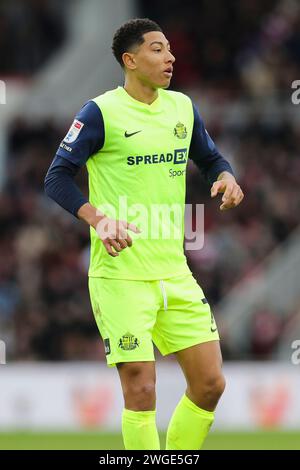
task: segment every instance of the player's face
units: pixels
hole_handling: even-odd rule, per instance
[[[175,58],[171,52],[170,45],[165,36],[162,32],[153,31],[143,35],[145,42],[138,47],[134,54],[136,76],[145,84],[155,88],[168,88],[172,77],[173,67],[173,63],[175,62]]]

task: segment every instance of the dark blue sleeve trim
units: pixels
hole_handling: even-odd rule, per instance
[[[208,182],[212,184],[224,170],[232,174],[234,174],[231,166],[227,160],[220,153],[205,128],[204,123],[196,107],[193,102],[194,119],[194,123],[192,136],[189,153],[189,157],[198,167]]]
[[[74,181],[74,178],[80,169],[80,167],[70,162],[66,159],[57,155],[56,155],[46,175],[44,185],[45,189],[45,193],[62,207],[78,218],[77,214],[80,207],[88,201],[83,195]]]
[[[89,100],[76,115],[72,125],[64,139],[61,143],[57,152],[58,155],[68,160],[78,166],[82,166],[85,165],[89,157],[99,151],[103,147],[105,139],[105,134],[103,117],[100,109],[95,102]]]

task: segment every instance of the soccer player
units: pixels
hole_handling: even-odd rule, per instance
[[[91,255],[89,273],[89,291],[94,315],[103,340],[108,366],[117,366],[123,392],[125,406],[122,415],[122,430],[125,449],[160,449],[156,420],[155,363],[152,340],[163,356],[174,353],[186,379],[187,387],[173,414],[167,432],[167,449],[200,449],[214,419],[214,411],[225,386],[221,368],[221,355],[217,328],[207,300],[188,267],[183,249],[184,224],[183,211],[179,220],[179,236],[144,236],[145,228],[134,222],[132,208],[143,207],[149,215],[154,207],[170,207],[174,204],[184,209],[185,199],[185,170],[188,157],[192,159],[211,185],[211,197],[223,193],[220,209],[225,210],[237,206],[243,198],[243,193],[236,181],[230,165],[219,152],[206,130],[196,107],[188,96],[179,92],[167,91],[171,80],[175,59],[168,41],[159,26],[149,19],[133,19],[122,25],[114,35],[112,49],[125,74],[124,86],[119,86],[87,102],[78,113],[69,131],[60,146],[46,176],[45,183],[46,193],[64,208],[90,225],[91,243]],[[82,194],[74,181],[74,176],[85,163],[89,173],[89,202]],[[117,218],[119,207],[125,197],[128,209],[128,219]],[[163,229],[167,221],[163,219],[155,222]]]

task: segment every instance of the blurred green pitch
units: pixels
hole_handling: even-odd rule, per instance
[[[53,450],[57,449],[64,450],[80,449],[87,450],[105,450],[124,449],[121,435],[96,432],[64,433],[44,433],[22,432],[13,432],[9,433],[0,433],[0,449],[4,450],[12,449],[17,450],[21,449],[48,450]],[[287,450],[300,450],[300,431],[291,432],[275,431],[261,431],[259,432],[212,432],[207,439],[204,448],[208,450],[221,450],[225,449],[232,450],[270,450],[274,449]],[[165,434],[161,434],[161,443],[163,449],[165,445]]]

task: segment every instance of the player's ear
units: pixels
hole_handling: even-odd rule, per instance
[[[134,54],[126,52],[122,55],[123,62],[126,67],[131,70],[133,70],[136,68],[136,64],[134,56]]]

